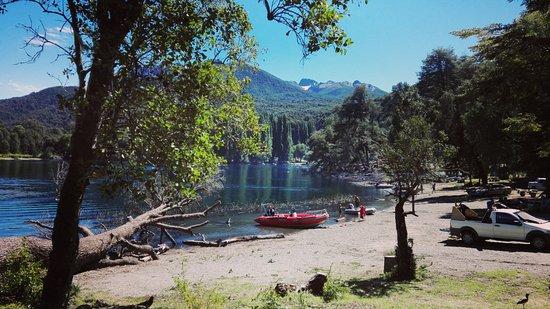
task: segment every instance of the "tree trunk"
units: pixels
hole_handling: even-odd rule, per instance
[[[481,184],[486,185],[488,184],[488,168],[486,168],[484,164],[478,160],[477,163],[477,167],[480,180]]]
[[[41,305],[42,308],[63,308],[67,306],[67,299],[71,286],[79,246],[78,223],[80,207],[88,181],[89,171],[94,159],[94,144],[97,136],[104,103],[109,95],[109,88],[113,81],[115,60],[120,46],[127,33],[141,12],[142,2],[138,0],[130,1],[97,1],[97,11],[99,38],[95,43],[92,64],[90,71],[89,85],[84,98],[76,103],[75,128],[71,138],[70,156],[68,172],[61,189],[52,237],[52,249],[49,261],[48,272],[44,282]]]
[[[396,251],[397,267],[393,277],[398,280],[409,280],[414,279],[416,267],[414,261],[412,248],[409,244],[405,217],[404,206],[406,199],[400,198],[395,208],[395,219],[397,235],[397,246]]]

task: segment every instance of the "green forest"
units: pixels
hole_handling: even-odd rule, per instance
[[[550,17],[546,4],[532,1],[524,14],[511,24],[458,31],[454,34],[463,38],[477,36],[480,42],[472,48],[474,56],[457,56],[452,49],[436,48],[425,58],[418,74],[419,80],[414,86],[403,83],[396,85],[388,95],[376,101],[365,99],[364,90],[360,88],[338,108],[334,111],[325,128],[313,134],[309,142],[311,153],[309,159],[317,170],[329,173],[369,171],[379,166],[380,161],[378,156],[385,141],[392,138],[391,131],[413,115],[419,115],[428,122],[433,137],[452,147],[452,152],[444,161],[446,169],[463,171],[487,184],[489,173],[506,180],[510,176],[548,177],[550,168],[550,55],[547,34],[550,30]]]
[[[34,120],[27,120],[23,122],[9,127],[0,122],[0,156],[8,157],[19,154],[24,154],[36,157],[40,157],[46,159],[63,156],[67,153],[70,137],[69,132],[59,128],[48,128]]]

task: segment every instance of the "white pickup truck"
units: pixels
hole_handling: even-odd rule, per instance
[[[464,205],[459,205],[463,207],[453,207],[453,211],[450,223],[450,229],[451,235],[460,237],[465,244],[471,245],[479,240],[488,239],[492,239],[510,241],[522,241],[529,242],[537,250],[544,250],[550,243],[550,222],[532,216],[526,212],[515,209],[495,209],[489,214],[486,213],[483,218],[477,217],[475,213]]]

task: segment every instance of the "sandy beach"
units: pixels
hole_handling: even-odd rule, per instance
[[[395,240],[394,215],[390,209],[368,217],[363,221],[339,223],[328,227],[301,231],[278,240],[264,240],[246,243],[238,243],[220,248],[204,248],[196,247],[170,251],[158,260],[138,265],[107,268],[77,275],[75,281],[83,290],[98,293],[104,293],[118,297],[157,295],[168,291],[174,284],[173,277],[180,277],[190,282],[208,285],[229,281],[252,285],[258,289],[280,282],[299,283],[306,281],[317,271],[330,271],[335,276],[345,278],[376,276],[383,271],[383,256],[394,250]],[[465,247],[459,241],[449,239],[449,216],[454,201],[461,200],[465,193],[461,190],[448,190],[418,196],[416,206],[418,217],[409,216],[407,220],[409,234],[414,240],[414,252],[420,259],[419,264],[427,266],[429,271],[448,276],[466,276],[471,273],[488,270],[510,268],[526,271],[541,276],[550,276],[550,252],[534,252],[527,243],[511,243],[488,241],[475,247]],[[485,208],[485,201],[466,202],[472,208]]]

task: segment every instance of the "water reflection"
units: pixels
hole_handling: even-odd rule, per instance
[[[346,183],[308,174],[306,166],[296,165],[268,165],[262,164],[252,165],[244,164],[242,165],[230,165],[224,169],[225,181],[223,190],[205,199],[209,201],[221,198],[223,206],[227,211],[212,217],[211,224],[201,230],[215,235],[233,235],[270,232],[253,225],[253,219],[257,214],[251,209],[257,209],[259,204],[267,202],[293,202],[328,197],[338,194],[358,194],[364,198],[370,206],[381,208],[388,206],[387,202],[379,201],[380,193],[373,189],[363,189]],[[28,235],[36,231],[24,222],[28,220],[41,220],[45,222],[53,221],[57,205],[55,198],[55,186],[52,181],[52,176],[57,167],[57,161],[0,161],[0,214],[3,219],[0,223],[0,236]],[[81,211],[81,219],[83,224],[99,229],[97,219],[100,218],[102,222],[107,223],[112,220],[122,220],[129,212],[121,198],[111,199],[103,195],[99,189],[97,182],[92,182],[85,195]],[[225,219],[232,217],[232,227],[225,226]],[[238,208],[240,215],[229,209]]]

